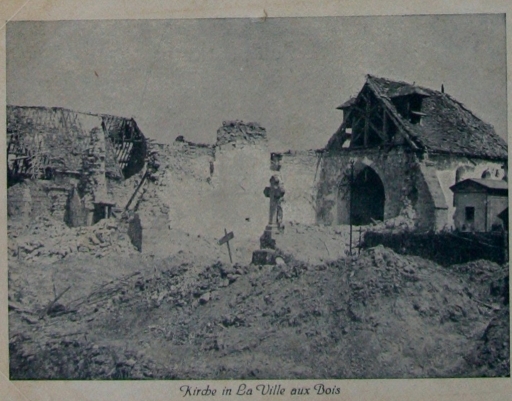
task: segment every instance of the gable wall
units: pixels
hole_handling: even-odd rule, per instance
[[[345,183],[350,172],[350,161],[355,160],[355,173],[365,166],[372,168],[379,176],[384,186],[385,196],[384,219],[396,217],[404,207],[406,198],[414,203],[415,191],[415,163],[413,154],[405,152],[404,148],[396,148],[387,151],[379,148],[355,150],[326,154],[322,160],[321,171],[318,184],[317,207],[317,222],[324,225],[347,224],[348,220],[338,208],[347,208],[348,196],[344,196],[348,189],[337,189]]]

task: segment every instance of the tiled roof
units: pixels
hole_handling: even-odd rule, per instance
[[[383,102],[401,124],[403,129],[408,135],[410,140],[419,147],[431,151],[495,159],[507,159],[507,144],[505,140],[496,134],[494,128],[477,117],[461,103],[448,94],[411,84],[368,75],[366,83]],[[395,97],[408,95],[413,93],[421,95],[423,99],[421,112],[425,114],[422,118],[421,124],[413,124],[399,114],[391,100]]]
[[[469,178],[459,182],[451,187],[452,191],[458,189],[463,188],[474,183],[478,185],[487,189],[493,190],[508,191],[508,182],[501,180],[483,179]]]

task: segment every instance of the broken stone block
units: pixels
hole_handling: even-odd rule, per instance
[[[89,238],[89,241],[94,245],[99,245],[100,243],[100,242],[96,235],[92,234]]]
[[[201,304],[205,304],[210,301],[211,296],[210,292],[208,292],[204,294],[199,298],[199,303]]]
[[[95,233],[95,235],[100,242],[100,243],[104,243],[106,239],[106,235],[108,235],[105,233],[100,231],[100,232]]]
[[[282,266],[286,264],[283,258],[281,257],[276,257],[275,259],[275,263],[278,265]]]
[[[252,259],[252,263],[256,265],[275,265],[276,263],[276,254],[275,250],[269,249],[259,249],[261,250],[257,250],[253,251]]]
[[[223,265],[220,267],[221,273],[221,274],[227,276],[227,275],[236,273],[235,268],[234,270],[233,266],[227,265]]]

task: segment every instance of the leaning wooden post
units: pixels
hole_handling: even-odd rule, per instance
[[[225,235],[218,241],[218,245],[223,245],[225,242],[227,245],[230,261],[232,264],[232,255],[231,253],[229,241],[234,238],[234,234],[232,231],[228,233],[226,229],[224,229],[225,233]]]
[[[229,239],[228,241],[226,241],[228,251],[230,260],[230,263],[232,263],[232,256],[229,243]],[[227,235],[228,234],[226,229],[224,229],[225,233],[226,237]]]
[[[149,174],[149,170],[147,168],[141,180],[136,189],[130,198],[124,209],[126,211],[128,210],[131,204],[139,190],[144,183],[146,179]]]

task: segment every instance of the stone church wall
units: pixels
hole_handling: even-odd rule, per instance
[[[359,149],[340,149],[335,152],[289,152],[273,156],[273,166],[279,166],[287,192],[283,206],[285,221],[295,221],[307,224],[316,224],[332,225],[349,223],[349,190],[350,162],[354,163],[354,177],[367,166],[377,173],[383,184],[385,197],[384,212],[384,220],[397,217],[409,203],[415,212],[416,227],[421,230],[435,230],[452,229],[455,210],[453,203],[453,193],[449,188],[459,180],[470,178],[483,178],[502,179],[506,174],[506,167],[502,161],[493,161],[450,155],[432,155],[422,158],[402,147],[396,147],[388,150],[383,148]]]
[[[380,178],[384,187],[385,198],[384,211],[384,219],[396,217],[404,206],[406,197],[415,206],[417,195],[417,188],[415,188],[415,163],[414,156],[400,148],[395,148],[388,151],[377,149],[366,149],[345,151],[341,150],[335,153],[326,153],[322,159],[318,186],[317,209],[317,221],[324,225],[349,224],[348,213],[349,192],[348,178],[350,174],[350,162],[354,161],[354,177],[366,166],[375,171]]]

